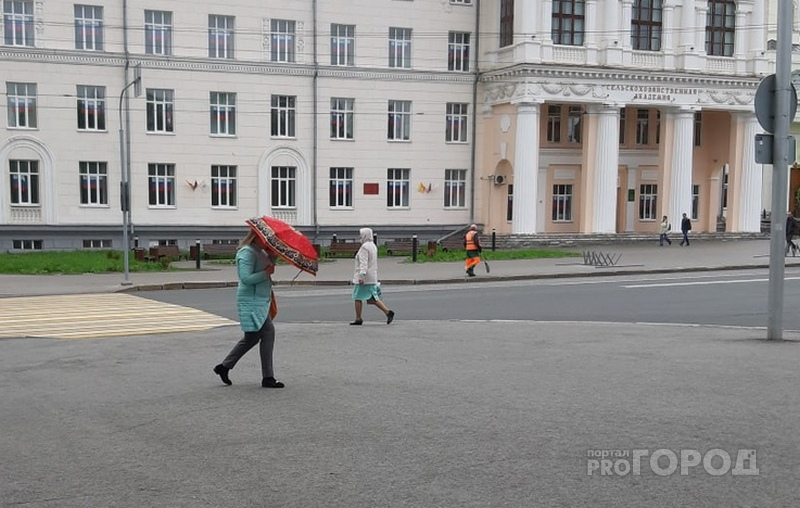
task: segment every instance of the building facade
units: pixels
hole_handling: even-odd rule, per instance
[[[243,232],[246,217],[269,214],[287,220],[322,243],[333,233],[356,235],[358,227],[369,224],[385,238],[419,233],[432,239],[474,221],[502,234],[654,232],[663,214],[675,225],[682,213],[692,214],[696,231],[757,231],[765,197],[763,168],[755,163],[753,137],[759,130],[752,107],[759,80],[774,68],[774,50],[768,44],[768,0],[373,0],[342,3],[322,0],[205,2],[125,0],[92,0],[85,4],[44,0],[1,0],[3,9],[0,57],[6,124],[0,136],[0,250],[120,247],[123,197],[128,196],[132,232],[143,244],[232,241]]]

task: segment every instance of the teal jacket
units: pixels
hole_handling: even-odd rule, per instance
[[[258,331],[263,325],[268,317],[270,302],[272,283],[270,278],[265,271],[268,262],[266,254],[252,244],[238,250],[236,256],[237,271],[239,280],[236,294],[237,300],[237,306],[241,329],[245,332],[251,332]]]

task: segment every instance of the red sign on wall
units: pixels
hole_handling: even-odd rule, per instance
[[[378,195],[379,193],[379,184],[377,183],[364,183],[363,187],[363,191],[364,195]]]

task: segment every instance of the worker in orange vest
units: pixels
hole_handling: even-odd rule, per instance
[[[480,257],[482,250],[478,234],[478,229],[476,224],[471,224],[469,230],[465,236],[464,244],[466,251],[466,257],[465,266],[467,275],[471,277],[475,277],[474,268],[479,265],[481,261]]]

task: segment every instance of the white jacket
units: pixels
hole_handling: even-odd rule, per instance
[[[358,284],[361,279],[364,284],[378,284],[378,278],[377,268],[378,252],[377,247],[373,241],[373,231],[369,228],[362,228],[360,231],[360,239],[362,244],[355,257],[353,284]]]

